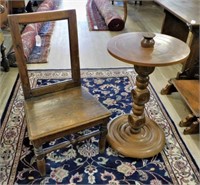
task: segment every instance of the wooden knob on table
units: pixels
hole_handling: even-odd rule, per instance
[[[156,36],[154,35],[156,34],[147,32],[143,34],[143,39],[141,41],[141,46],[145,48],[152,48],[154,46],[155,42],[153,38]]]

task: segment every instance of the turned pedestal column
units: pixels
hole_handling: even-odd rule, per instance
[[[120,153],[128,157],[143,158],[151,157],[159,153],[163,148],[165,144],[165,136],[161,127],[154,121],[144,115],[145,103],[149,102],[150,93],[147,87],[149,83],[149,76],[154,70],[156,66],[166,66],[182,62],[187,59],[190,51],[189,47],[182,41],[173,37],[167,35],[161,34],[142,33],[138,32],[139,33],[126,33],[113,37],[108,43],[107,49],[110,54],[121,61],[134,65],[134,68],[137,74],[135,87],[133,88],[131,92],[133,103],[132,113],[119,116],[109,123],[108,128],[108,141],[110,145]],[[144,37],[149,40],[144,41]]]

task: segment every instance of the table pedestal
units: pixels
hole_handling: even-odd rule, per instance
[[[131,92],[133,100],[133,105],[132,114],[128,115],[123,115],[118,117],[108,124],[108,141],[110,145],[114,148],[120,153],[128,157],[140,158],[144,158],[151,157],[159,153],[163,148],[165,144],[165,138],[164,134],[162,130],[155,122],[144,115],[144,111],[145,105],[149,100],[150,96],[150,92],[147,88],[149,81],[149,75],[154,71],[154,67],[150,67],[136,66],[135,64],[134,68],[137,73],[136,82],[136,86]]]
[[[128,157],[139,158],[144,158],[151,157],[159,153],[164,148],[165,142],[165,135],[161,128],[144,114],[145,104],[150,100],[150,93],[147,87],[149,83],[149,76],[154,70],[156,66],[167,66],[185,61],[189,55],[190,50],[187,44],[171,36],[160,34],[135,32],[133,33],[127,33],[115,36],[108,42],[107,49],[110,54],[117,59],[130,64],[133,64],[136,72],[138,74],[136,78],[136,85],[131,92],[132,98],[133,99],[132,112],[128,115],[123,115],[110,122],[108,126],[108,141],[110,145],[120,153]]]
[[[144,127],[142,128],[140,132],[136,134],[131,132],[131,128],[128,122],[128,115],[122,115],[113,120],[108,126],[108,141],[112,148],[115,148],[119,153],[124,155],[124,156],[136,158],[146,158],[151,157],[159,153],[163,149],[165,142],[164,134],[163,132],[157,124],[152,120],[151,121],[148,117],[144,117],[146,118],[146,122]]]

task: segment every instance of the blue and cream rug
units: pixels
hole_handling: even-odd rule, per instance
[[[110,184],[114,185],[123,184],[138,184],[136,185],[147,184],[157,185],[166,184],[200,184],[200,177],[199,170],[178,133],[173,122],[167,113],[151,85],[148,87],[150,91],[151,95],[150,101],[146,105],[145,113],[159,124],[163,128],[166,138],[166,144],[164,150],[159,154],[151,158],[141,159],[128,158],[121,155],[107,145],[106,150],[103,155],[98,153],[98,138],[96,137],[69,147],[50,153],[47,157],[47,174],[43,179],[39,174],[37,168],[32,146],[29,142],[26,131],[26,123],[24,118],[23,99],[23,95],[19,80],[17,80],[2,119],[2,124],[0,132],[1,143],[0,158],[0,185],[23,184],[69,184],[73,185],[78,184]],[[134,85],[136,75],[134,70],[120,69],[113,69],[109,70],[81,70],[82,81],[82,85],[112,112],[112,119],[121,114],[130,113],[132,104],[130,92]],[[32,86],[42,85],[52,83],[58,80],[62,80],[70,77],[69,71],[52,71],[31,71],[30,75]],[[58,141],[54,141],[49,144],[52,145]],[[90,130],[85,130],[83,133]]]

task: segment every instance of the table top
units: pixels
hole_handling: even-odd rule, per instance
[[[130,32],[132,33],[127,33],[121,34],[110,39],[108,43],[107,48],[108,52],[114,57],[124,62],[135,65],[142,66],[152,67],[159,66],[165,66],[175,64],[180,62],[184,62],[187,58],[190,52],[190,50],[187,44],[180,40],[171,36],[165,35],[166,34],[155,33],[155,38],[154,36],[155,44],[153,48],[143,48],[141,45],[141,41],[143,38],[143,32]]]
[[[154,1],[163,7],[168,11],[181,20],[186,23],[191,24],[191,26],[199,26],[200,24],[200,1],[198,0],[156,0]]]

